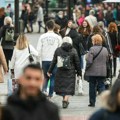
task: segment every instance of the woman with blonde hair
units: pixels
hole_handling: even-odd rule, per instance
[[[119,45],[120,45],[120,35],[118,31],[118,29],[116,23],[112,22],[109,24],[108,31],[108,33],[110,38],[113,51],[113,65],[114,71],[113,76],[116,76],[117,62],[117,57],[120,57],[117,55],[118,53],[116,50],[116,46]]]
[[[9,59],[10,61],[13,53],[14,45],[14,27],[12,23],[12,19],[9,17],[5,17],[4,22],[4,26],[1,28],[0,33],[0,38],[1,44],[3,48],[4,53],[7,61],[7,65],[9,63]]]
[[[29,57],[31,55],[34,57],[32,58],[37,58],[38,54],[38,53],[33,46],[29,44],[27,37],[23,34],[21,34],[18,38],[16,43],[16,47],[15,45],[13,55],[11,61],[11,69],[15,69],[14,70],[15,79],[19,79],[20,76],[24,67],[28,64],[30,64]]]
[[[97,34],[92,37],[93,48],[92,46],[90,49],[90,50],[87,55],[86,62],[86,67],[85,76],[89,77],[89,103],[91,103],[87,106],[91,107],[95,107],[96,99],[96,88],[97,86],[100,93],[105,90],[105,86],[104,82],[106,78],[107,74],[107,66],[106,64],[108,60],[108,52],[106,48],[102,46],[103,41],[101,36],[98,34]]]

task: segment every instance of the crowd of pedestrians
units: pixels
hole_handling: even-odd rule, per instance
[[[110,88],[108,86],[112,85],[112,78],[117,76],[117,60],[120,56],[120,35],[119,31],[120,21],[119,17],[120,7],[119,5],[117,6],[105,4],[100,4],[99,8],[97,5],[91,6],[87,6],[86,12],[83,6],[77,4],[73,12],[73,18],[71,15],[71,19],[68,19],[66,12],[60,11],[55,18],[48,21],[45,24],[47,32],[41,35],[38,41],[36,50],[29,42],[27,36],[23,33],[21,33],[16,41],[14,39],[14,27],[12,19],[10,15],[4,18],[3,26],[1,26],[0,33],[1,46],[0,51],[0,75],[0,82],[4,82],[4,77],[9,71],[17,82],[18,86],[14,94],[8,97],[7,104],[3,107],[2,112],[2,120],[19,120],[24,114],[25,120],[41,119],[46,120],[52,119],[53,120],[59,120],[58,109],[54,104],[50,101],[54,94],[54,92],[58,95],[62,96],[63,99],[62,104],[62,108],[67,109],[70,103],[69,97],[75,95],[75,90],[76,78],[82,79],[86,80],[89,84],[89,107],[95,107],[96,103],[96,99],[97,93],[101,95],[103,91]],[[107,108],[101,110],[96,113],[91,118],[91,120],[97,120],[97,117],[101,119],[107,119],[111,115],[110,119],[119,113],[120,108],[119,101],[119,88],[120,80],[119,76],[118,79],[115,83],[111,91],[107,95],[108,98],[106,100]],[[28,11],[28,6],[24,6],[22,11],[21,18],[24,22],[24,33],[27,27],[27,32],[33,32],[33,27],[32,25],[33,21],[32,17],[33,13],[30,9]],[[43,8],[39,5],[37,17],[38,27],[39,25],[38,33],[40,33],[43,21]],[[28,26],[28,19],[31,29],[31,31]],[[49,87],[49,93],[48,90],[48,85]],[[10,8],[10,5],[7,7]]]

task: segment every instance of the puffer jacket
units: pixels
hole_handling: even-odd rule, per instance
[[[78,55],[76,51],[72,46],[71,44],[67,43],[63,43],[61,47],[57,49],[54,55],[54,57],[48,72],[51,73],[52,73],[52,72],[58,61],[58,57],[60,56],[69,55],[70,57],[71,69],[67,70],[63,68],[58,68],[56,73],[55,80],[55,92],[59,94],[63,94],[61,93],[68,95],[74,95],[75,85],[76,72],[80,77],[82,73],[81,74],[80,61]]]

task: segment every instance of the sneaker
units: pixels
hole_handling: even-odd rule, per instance
[[[95,107],[95,105],[93,104],[89,104],[88,107]]]

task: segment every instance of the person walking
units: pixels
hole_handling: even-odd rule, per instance
[[[112,9],[113,8],[109,7],[105,17],[105,19],[107,23],[107,28],[109,24],[114,21],[114,17],[113,14]]]
[[[56,93],[57,94],[63,97],[63,108],[67,108],[69,104],[69,97],[70,95],[74,95],[75,91],[75,86],[76,72],[78,76],[82,76],[82,74],[80,66],[80,61],[76,50],[73,48],[72,43],[72,39],[69,37],[64,37],[63,39],[63,43],[61,47],[58,48],[55,52],[54,57],[52,61],[51,65],[48,71],[48,76],[50,77],[53,73],[53,71],[56,65],[57,65],[57,70],[55,78],[55,85],[54,89]]]
[[[116,76],[117,62],[117,54],[118,54],[116,50],[116,46],[120,44],[120,36],[118,32],[118,29],[116,23],[112,22],[109,24],[108,31],[108,33],[112,44],[113,54],[113,65],[114,71],[113,76]],[[119,57],[119,56],[118,55],[118,57]]]
[[[76,29],[77,29],[77,27],[74,23],[73,25],[73,21],[70,20],[68,23],[68,25],[65,32],[65,36],[67,36],[71,38],[73,43],[73,46],[76,50],[80,59],[81,66],[83,69],[83,60],[81,56],[80,48],[80,44],[83,44],[83,39],[82,35],[78,33]]]
[[[43,81],[44,77],[42,69],[38,64],[29,64],[31,65],[27,65],[23,70],[23,72],[19,80],[20,87],[18,89],[15,93],[8,98],[7,103],[3,108],[2,111],[2,116],[1,120],[18,120],[22,119],[27,120],[60,120],[59,114],[58,107],[51,102],[47,100],[46,96],[41,92],[41,89],[40,89],[43,84]]]
[[[30,32],[33,32],[34,31],[33,26],[33,24],[35,20],[35,16],[33,15],[36,13],[30,12],[28,18],[28,20],[31,30]]]
[[[95,107],[96,99],[96,87],[97,87],[100,93],[105,90],[105,87],[104,82],[106,78],[107,74],[107,68],[106,70],[107,66],[108,56],[108,52],[106,48],[102,46],[102,41],[103,43],[102,37],[98,34],[97,34],[92,37],[93,47],[91,47],[89,53],[87,55],[86,60],[87,64],[86,62],[86,67],[85,76],[88,76],[89,78],[89,103],[91,103],[87,106],[91,107]]]
[[[24,27],[23,32],[24,30],[24,33],[26,28],[28,33],[30,32],[30,30],[28,26],[29,15],[28,10],[26,5],[24,10],[22,10],[21,19],[22,19],[24,23]]]
[[[88,21],[89,25],[90,23],[91,28],[92,28],[97,25],[98,21],[97,23],[97,18],[93,15],[95,15],[95,11],[94,10],[90,10],[89,14],[90,15],[86,17],[85,20]]]
[[[44,72],[45,78],[45,84],[43,90],[45,92],[47,92],[47,88],[49,79],[50,79],[50,86],[49,93],[48,97],[51,98],[53,96],[54,88],[54,84],[55,70],[56,72],[55,68],[54,71],[51,77],[50,78],[47,74],[49,68],[54,55],[54,53],[57,48],[61,46],[62,42],[62,40],[60,36],[53,32],[55,24],[53,20],[51,20],[46,23],[46,27],[48,31],[48,32],[42,35],[41,36],[38,42],[37,46],[37,50],[39,54],[38,59],[38,63],[39,61],[42,65],[42,67]]]
[[[88,38],[91,33],[91,28],[89,24],[85,19],[82,24],[79,28],[78,32],[82,35],[83,39],[83,43],[85,44],[83,44],[86,51],[87,51],[87,46]]]
[[[39,6],[37,16],[38,27],[39,29],[38,28],[38,33],[42,32],[41,31],[42,24],[44,20],[42,19],[44,19],[43,16],[44,16],[43,13],[43,9],[41,5],[39,3]]]
[[[74,23],[73,25],[73,21],[70,20],[68,23],[68,25],[65,32],[65,36],[67,36],[71,38],[73,43],[73,47],[75,48],[79,56],[80,57],[81,57],[80,52],[79,46],[81,42],[82,44],[83,40],[82,35],[79,34],[76,29],[77,29],[77,27]]]
[[[98,26],[100,25],[95,25],[97,26],[94,26],[91,34],[89,35],[87,43],[87,48],[89,52],[90,49],[93,45],[92,41],[92,37],[97,34],[99,34],[102,38],[104,47],[105,45],[105,37],[103,33],[102,34],[102,29]]]
[[[7,63],[5,57],[2,47],[0,45],[0,83],[3,83],[4,81],[4,76],[8,71]]]
[[[88,46],[86,45],[88,45],[88,41],[89,35],[90,35],[92,30],[91,29],[91,28],[89,24],[86,20],[84,20],[81,26],[80,26],[78,31],[80,35],[81,35],[83,40],[82,43],[83,47],[85,52],[84,53],[82,56],[83,68],[85,67],[85,59],[84,61],[85,57],[85,53],[86,54],[88,50]]]
[[[104,35],[105,39],[104,43],[105,41],[104,45],[107,49],[109,53],[110,56],[113,55],[113,51],[112,44],[110,38],[110,37],[107,30],[104,25],[104,22],[102,21],[101,20],[98,24],[102,31],[101,30],[103,37]]]
[[[4,22],[4,26],[1,28],[0,33],[0,37],[1,45],[2,45],[5,56],[7,63],[8,64],[11,59],[13,52],[15,42],[14,41],[14,27],[12,23],[12,19],[9,17],[5,17]]]
[[[16,43],[16,47],[15,45],[13,55],[11,61],[11,68],[14,72],[14,76],[17,81],[20,77],[22,73],[23,69],[26,65],[30,64],[29,57],[31,55],[33,56],[34,60],[37,59],[38,55],[38,53],[33,46],[29,44],[27,37],[25,35],[21,34],[18,38]]]
[[[104,101],[103,107],[92,115],[89,120],[119,120],[120,118],[120,79],[117,79],[113,86],[111,90],[104,93],[103,92],[102,98],[103,103]]]
[[[59,25],[60,25],[62,31],[66,26],[68,21],[68,18],[65,16],[63,11],[59,11],[55,18],[55,23]]]

